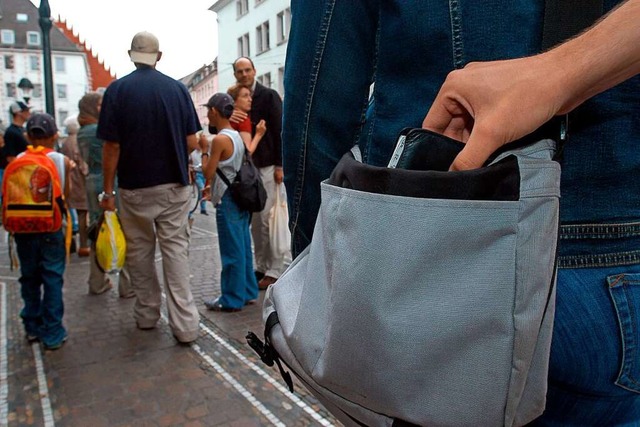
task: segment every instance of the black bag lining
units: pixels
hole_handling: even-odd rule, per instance
[[[378,167],[364,164],[355,160],[350,152],[344,155],[327,181],[331,185],[372,193],[421,198],[502,201],[519,201],[520,175],[517,159],[513,156],[509,156],[493,165],[469,171],[455,172],[447,172],[453,160],[462,149],[465,144],[423,129],[412,129],[405,132],[405,148],[396,168]]]

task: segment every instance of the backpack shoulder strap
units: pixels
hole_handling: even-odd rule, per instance
[[[31,152],[35,152],[39,153],[41,152],[45,154],[46,154],[55,150],[41,145],[39,146],[35,146],[30,144],[30,145],[27,146],[27,150]]]
[[[218,167],[216,170],[216,172],[217,174],[228,187],[231,185],[231,184],[228,179]]]

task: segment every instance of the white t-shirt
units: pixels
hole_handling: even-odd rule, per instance
[[[46,154],[54,163],[56,167],[60,180],[61,188],[64,192],[66,176],[65,165],[65,155],[56,151],[53,151]],[[17,157],[23,156],[26,152],[21,152]]]
[[[194,171],[201,172],[202,170],[202,151],[198,148],[197,148],[191,152],[190,157],[190,163]]]
[[[232,182],[235,178],[237,172],[241,167],[245,150],[244,142],[237,131],[230,129],[223,129],[218,133],[229,136],[233,143],[233,154],[227,159],[218,163],[218,167],[229,181]],[[216,172],[211,196],[213,205],[215,205],[219,203],[227,188],[226,184],[222,181]]]

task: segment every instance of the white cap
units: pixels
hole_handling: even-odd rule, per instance
[[[17,114],[23,111],[28,111],[31,107],[29,106],[25,103],[21,101],[16,101],[12,103],[11,102],[10,109],[11,110],[9,110],[11,114]]]
[[[159,42],[156,36],[148,32],[144,31],[138,33],[133,37],[129,54],[132,62],[154,66],[157,62],[159,50]]]

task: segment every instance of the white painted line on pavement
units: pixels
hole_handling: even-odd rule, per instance
[[[333,424],[325,418],[323,417],[301,399],[291,392],[280,383],[255,364],[249,360],[232,346],[227,341],[220,337],[203,323],[200,323],[200,327],[208,334],[221,344],[235,356],[251,369],[268,382],[284,395],[308,414],[317,422],[324,426],[333,426]],[[168,320],[162,312],[161,317],[168,324]],[[166,303],[166,295],[163,291],[161,295]],[[163,256],[160,256],[155,259],[156,263],[161,260]]]
[[[0,281],[0,377],[0,426],[8,426],[8,379],[7,334],[7,306],[6,302],[7,298],[6,283]],[[46,376],[44,371],[40,347],[38,341],[31,344],[33,353],[43,414],[44,427],[54,427],[55,425],[50,402]]]
[[[8,426],[8,371],[7,342],[7,325],[6,282],[0,282],[0,355],[0,426]]]
[[[275,426],[282,427],[286,427],[286,424],[280,420],[243,386],[237,381],[196,344],[192,344],[191,348],[195,351],[211,366],[228,382],[250,403]]]
[[[53,414],[49,397],[49,393],[45,371],[40,350],[40,346],[38,342],[33,342],[32,347],[36,368],[39,392],[41,400],[41,404],[43,412],[44,426],[47,427],[54,427],[55,425]]]
[[[18,276],[0,276],[0,280],[7,280],[16,281],[18,280]]]
[[[211,366],[234,388],[273,424],[279,427],[286,427],[286,425],[280,420],[259,401],[245,388],[228,373],[196,344],[192,344],[191,347],[203,359]],[[164,322],[168,324],[168,319],[163,312],[161,313],[161,317]],[[162,293],[163,298],[166,300],[166,295]]]
[[[298,406],[320,424],[324,426],[332,426],[333,424],[325,418],[323,417],[301,399],[290,391],[261,368],[248,359],[223,338],[221,337],[205,325],[201,323],[200,326],[205,332],[217,341],[247,366],[255,372]]]

